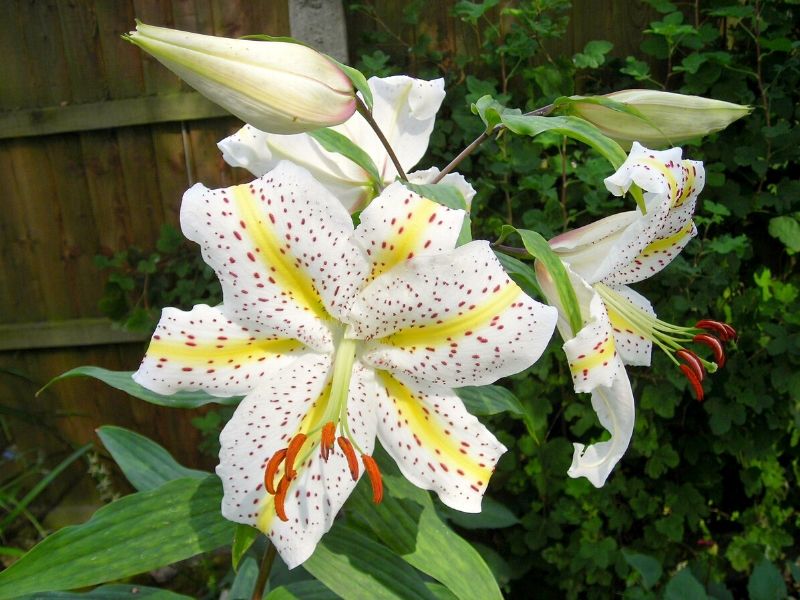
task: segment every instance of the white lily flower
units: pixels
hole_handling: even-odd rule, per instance
[[[224,301],[219,307],[199,305],[187,312],[166,308],[135,380],[153,391],[204,390],[217,396],[246,395],[222,433],[218,473],[224,486],[223,515],[230,520],[256,526],[268,535],[290,568],[309,557],[365,470],[371,481],[374,500],[381,501],[381,477],[371,456],[376,436],[407,478],[419,487],[436,491],[443,503],[463,511],[478,512],[486,485],[504,448],[465,408],[452,387],[486,384],[530,366],[541,355],[555,326],[556,310],[532,300],[508,277],[485,241],[454,247],[466,213],[446,208],[393,183],[361,213],[360,225],[354,230],[349,213],[308,171],[287,161],[252,183],[213,191],[199,184],[186,191],[180,213],[184,235],[201,245],[204,258],[221,279]]]
[[[149,53],[199,92],[244,121],[265,130],[281,134],[297,133],[345,122],[356,110],[355,92],[351,81],[333,61],[316,51],[300,44],[276,41],[255,41],[204,35],[139,23],[125,38]]]
[[[649,150],[634,142],[628,158],[618,171],[604,181],[614,195],[623,195],[634,182],[645,191],[646,215],[637,210],[617,214],[553,238],[549,244],[566,266],[583,318],[583,328],[575,333],[569,326],[552,278],[541,263],[537,264],[537,277],[549,302],[558,308],[561,315],[558,322],[576,391],[592,393],[592,403],[602,424],[611,434],[611,440],[587,446],[576,443],[570,476],[586,476],[595,486],[600,488],[629,445],[634,423],[634,401],[624,365],[649,366],[654,343],[666,351],[690,381],[699,399],[703,394],[701,383],[706,371],[712,372],[724,364],[723,343],[736,335],[729,325],[704,319],[688,329],[658,320],[650,302],[627,285],[652,276],[667,266],[696,233],[692,217],[697,197],[704,184],[703,163],[682,159],[680,147],[661,152]],[[705,361],[683,345],[692,342],[703,344],[714,350],[716,363]],[[719,338],[702,331],[709,330],[717,334]]]
[[[231,166],[245,168],[254,175],[261,176],[273,168],[282,160],[290,160],[304,167],[339,199],[350,213],[359,210],[376,194],[367,172],[343,155],[326,151],[311,136],[304,134],[286,136],[270,134],[249,125],[218,143],[224,158]],[[374,101],[373,117],[395,152],[403,169],[407,173],[424,156],[437,112],[445,96],[443,79],[428,81],[402,76],[385,78],[371,77],[368,82]],[[397,172],[385,149],[370,126],[360,114],[356,113],[347,122],[331,128],[348,138],[373,158],[384,185],[394,182]],[[464,195],[468,206],[476,192],[459,174],[448,174],[441,183],[457,186]],[[409,174],[409,180],[415,183],[429,183],[439,170]]]

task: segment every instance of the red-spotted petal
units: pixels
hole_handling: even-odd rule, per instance
[[[285,162],[252,183],[211,191],[198,183],[185,193],[181,211],[181,223],[185,236],[200,244],[206,261],[216,272],[223,288],[224,312],[238,322],[283,337],[296,338],[321,351],[330,351],[332,340],[327,320],[341,314],[361,285],[365,264],[359,251],[348,240],[353,228],[350,217],[338,202],[306,170]]]
[[[466,512],[480,512],[482,497],[497,461],[506,449],[474,416],[468,413],[460,399],[450,389],[426,385],[420,385],[408,379],[402,380],[385,371],[379,371],[377,375],[378,421],[378,437],[383,446],[395,460],[404,476],[420,488],[434,490],[445,505]]]
[[[145,356],[133,379],[147,388],[161,394],[171,394],[178,391],[202,390],[221,397],[245,394],[290,365],[308,349],[296,340],[276,337],[273,333],[241,326],[224,315],[218,306],[196,305],[190,312],[172,308],[165,308]]]
[[[407,260],[420,256],[454,249],[465,215],[464,211],[450,209],[418,195],[397,182],[387,187],[360,215],[360,223],[353,236],[354,243],[363,249],[371,266],[368,282]]]
[[[616,347],[624,364],[636,366],[649,366],[651,361],[652,343],[642,330],[624,316],[607,305],[607,311],[613,330],[613,335],[616,343]],[[650,302],[642,295],[626,286],[619,286],[609,288],[632,304],[635,309],[655,319],[656,315]]]
[[[329,387],[330,358],[323,355],[312,355],[299,361],[269,385],[260,386],[245,398],[221,434],[220,463],[216,470],[224,486],[223,516],[233,521],[254,526],[268,535],[285,562],[291,568],[301,563],[310,556],[323,534],[329,530],[337,513],[357,483],[352,479],[346,459],[341,452],[332,452],[327,461],[322,459],[318,445],[312,436],[303,446],[294,462],[297,475],[289,482],[283,503],[284,521],[275,514],[275,496],[267,493],[263,486],[263,473],[269,458],[288,443],[298,433],[309,433],[321,426]],[[369,384],[371,374],[357,363],[354,368],[348,405],[348,423],[353,437],[364,452],[370,453],[373,448],[376,428],[373,386]],[[284,475],[279,470],[278,479]]]
[[[447,253],[413,258],[377,279],[357,298],[350,316],[351,336],[372,341],[366,345],[363,360],[377,368],[405,375],[419,381],[448,386],[482,385],[525,369],[537,360],[546,347],[555,326],[557,311],[530,298],[508,277],[486,242],[472,242]]]

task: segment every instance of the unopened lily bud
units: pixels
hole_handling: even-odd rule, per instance
[[[244,121],[264,131],[282,134],[292,134],[335,125],[345,121],[354,113],[356,106],[355,92],[351,81],[334,62],[311,48],[290,42],[241,40],[192,33],[138,23],[136,29],[125,38],[143,49],[208,98]]]
[[[570,113],[589,121],[628,150],[634,140],[650,147],[667,146],[724,129],[732,122],[748,114],[752,109],[747,106],[695,96],[651,90],[634,89],[621,91],[597,97],[626,105],[638,111],[638,115],[619,111],[612,107],[592,102],[589,98],[573,97],[574,103],[570,103]]]

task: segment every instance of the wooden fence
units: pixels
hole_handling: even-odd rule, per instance
[[[219,187],[246,179],[246,173],[233,171],[225,165],[214,143],[239,126],[236,120],[180,83],[171,73],[119,36],[133,27],[135,17],[152,24],[233,37],[254,33],[289,34],[289,0],[4,0],[0,28],[0,53],[4,57],[0,87],[0,189],[4,190],[0,226],[0,403],[13,440],[22,449],[43,448],[51,453],[66,450],[61,438],[73,446],[93,439],[93,429],[105,422],[129,427],[159,440],[188,466],[211,466],[197,453],[198,433],[188,422],[196,413],[172,411],[134,401],[101,385],[85,380],[64,381],[35,400],[32,393],[51,377],[78,365],[93,364],[113,369],[135,369],[144,347],[141,337],[114,330],[97,309],[104,282],[93,262],[95,254],[110,254],[133,245],[152,249],[162,223],[176,224],[181,194],[195,180]],[[552,45],[551,52],[575,53],[591,39],[612,39],[617,57],[635,52],[650,12],[632,0],[576,0],[567,37]],[[471,29],[451,16],[454,1],[428,2],[420,26],[396,26],[402,38],[411,42],[425,32],[446,52],[471,44]],[[376,0],[373,4],[382,23],[393,26],[399,23],[404,1]],[[379,25],[363,13],[347,13],[352,52],[361,33]],[[10,413],[54,421],[58,436]],[[386,51],[402,53],[404,41],[399,41]]]

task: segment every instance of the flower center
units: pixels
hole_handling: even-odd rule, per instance
[[[296,465],[303,465],[318,447],[321,459],[327,463],[337,444],[344,457],[353,480],[357,481],[360,473],[358,455],[369,478],[373,489],[373,502],[381,502],[383,492],[380,472],[374,459],[362,451],[350,430],[347,411],[347,403],[354,364],[361,345],[361,340],[344,338],[343,331],[338,332],[331,378],[327,393],[318,402],[325,402],[325,409],[321,418],[309,424],[307,433],[299,432],[292,437],[287,446],[276,451],[267,463],[264,476],[264,486],[267,492],[274,495],[274,505],[276,514],[283,522],[288,520],[285,510],[285,500],[290,484],[297,476]],[[275,478],[280,469],[284,472],[276,487]],[[311,418],[309,413],[304,420]]]
[[[697,322],[694,327],[685,327],[672,324],[661,320],[637,306],[617,291],[602,283],[596,283],[593,287],[603,300],[613,327],[618,330],[625,330],[639,335],[661,348],[679,368],[692,386],[698,400],[702,400],[704,395],[702,385],[705,373],[713,373],[725,364],[725,356],[723,344],[735,338],[737,334],[731,326],[725,323],[706,319]],[[697,343],[710,347],[714,355],[714,361],[708,361],[697,355],[694,351],[687,349],[684,344]]]

